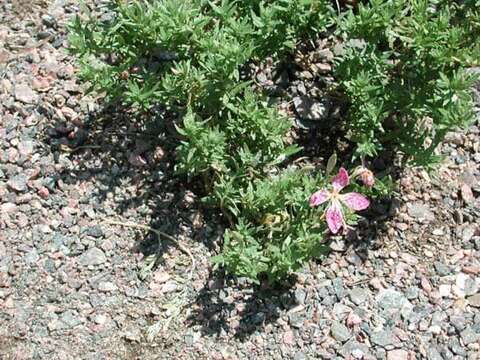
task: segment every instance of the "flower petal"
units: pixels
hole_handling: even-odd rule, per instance
[[[345,187],[349,184],[349,177],[348,172],[344,169],[346,168],[341,167],[339,170],[338,174],[332,179],[332,184],[335,190],[339,191]]]
[[[326,190],[320,190],[314,193],[313,193],[310,199],[310,206],[312,207],[317,206],[323,203],[329,199],[330,195],[330,193]]]
[[[346,204],[350,209],[357,211],[363,210],[367,208],[370,204],[370,202],[367,197],[359,193],[353,192],[351,192],[340,196],[342,197],[341,198],[342,202]]]
[[[327,211],[326,212],[326,219],[328,226],[330,230],[333,234],[337,234],[340,229],[344,224],[343,214],[340,206],[335,203],[332,203],[332,205],[328,207]]]

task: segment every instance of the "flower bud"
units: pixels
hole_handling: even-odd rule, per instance
[[[359,173],[359,177],[363,184],[368,187],[372,187],[373,186],[375,182],[375,178],[373,172],[368,169],[364,168],[362,168]]]

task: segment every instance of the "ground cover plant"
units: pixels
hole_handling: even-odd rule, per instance
[[[435,159],[434,149],[451,128],[467,125],[472,117],[470,88],[475,78],[464,70],[478,59],[480,47],[474,41],[480,29],[479,1],[394,1],[378,0],[362,3],[350,8],[325,0],[176,1],[171,0],[119,1],[111,5],[108,18],[77,17],[71,25],[70,43],[82,66],[81,74],[94,91],[105,93],[107,101],[118,102],[153,116],[161,111],[166,126],[172,125],[171,136],[177,139],[177,173],[201,185],[204,203],[218,207],[230,225],[224,236],[223,251],[212,260],[230,272],[256,281],[265,274],[273,282],[298,269],[307,261],[325,253],[331,235],[340,235],[358,220],[355,211],[365,210],[374,197],[386,194],[386,186],[367,169],[368,162],[386,149],[400,152],[405,160],[429,166]],[[287,61],[299,43],[326,37],[342,47],[335,60],[331,91],[340,94],[347,110],[341,126],[346,138],[354,147],[351,157],[341,160],[351,171],[336,165],[335,156],[320,170],[291,160],[302,151],[290,135],[295,130],[291,119],[270,103],[262,89],[253,85],[249,65],[264,62],[267,57]]]

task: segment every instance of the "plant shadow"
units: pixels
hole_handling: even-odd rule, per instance
[[[201,242],[210,252],[217,252],[219,246],[218,235],[227,223],[215,210],[203,208],[198,204],[196,193],[201,194],[201,189],[195,189],[196,184],[187,182],[184,178],[175,175],[175,148],[177,141],[172,135],[174,116],[158,109],[141,117],[118,105],[107,105],[102,110],[90,114],[83,123],[75,126],[60,122],[45,131],[46,140],[54,156],[69,158],[73,166],[60,174],[57,180],[69,185],[78,185],[88,180],[95,182],[95,188],[89,195],[99,205],[108,202],[113,195],[115,199],[112,220],[135,219],[142,223],[149,219],[148,226],[165,232],[185,241],[192,239]],[[203,335],[212,336],[227,334],[243,341],[256,332],[275,322],[285,313],[300,311],[302,306],[295,298],[296,276],[292,277],[277,285],[269,285],[265,280],[259,285],[253,285],[245,280],[227,276],[220,271],[210,271],[208,277],[201,288],[196,291],[190,301],[191,313],[186,321],[191,326],[199,326]],[[343,251],[354,250],[363,260],[368,250],[380,246],[377,236],[383,225],[395,212],[396,202],[391,199],[383,199],[372,204],[354,231],[349,232],[342,242]],[[336,127],[326,127],[330,133],[317,129],[296,131],[297,140],[305,149],[291,161],[304,158],[321,160],[311,162],[320,169],[329,153],[339,153],[339,164],[349,159],[352,147],[348,144],[337,145],[342,135]],[[162,262],[163,255],[168,252],[172,244],[168,242],[159,243],[152,233],[143,232],[137,239],[135,250],[141,252],[145,257],[159,253],[158,263]],[[393,159],[386,155],[372,162],[373,169],[380,172],[394,169],[392,175],[398,179],[398,169],[393,167]],[[311,139],[324,137],[331,139],[332,147],[322,146]]]
[[[227,223],[218,212],[200,206],[197,200],[203,193],[197,184],[175,175],[175,150],[178,140],[175,130],[176,114],[170,113],[158,106],[142,116],[118,104],[108,103],[100,110],[89,114],[82,123],[60,121],[45,131],[45,139],[55,156],[69,159],[73,165],[60,174],[57,180],[69,185],[78,185],[88,180],[95,182],[95,187],[89,195],[100,206],[105,203],[113,204],[112,220],[135,219],[143,224],[147,218],[148,226],[163,231],[183,241],[191,239],[201,242],[210,252],[217,252],[219,246],[218,235]],[[284,312],[295,312],[302,306],[295,297],[295,276],[278,285],[272,287],[264,281],[259,285],[252,285],[242,279],[227,277],[220,271],[210,271],[208,278],[200,289],[196,291],[190,304],[193,310],[187,321],[192,326],[200,326],[203,335],[210,336],[228,333],[241,340],[245,340],[252,334],[277,321]],[[303,150],[292,158],[291,162],[304,162],[322,171],[329,156],[335,152],[338,156],[338,164],[347,164],[353,152],[353,144],[346,142],[338,117],[310,127],[296,126],[292,135]],[[369,249],[381,246],[378,242],[378,233],[393,215],[398,204],[390,198],[378,200],[365,212],[355,231],[350,231],[343,240],[330,239],[344,251],[353,250],[363,259]],[[160,253],[158,263],[173,244],[166,242],[159,243],[153,234],[144,232],[138,239],[136,249],[146,257]],[[372,161],[371,168],[377,174],[389,173],[395,181],[401,175],[391,151]]]

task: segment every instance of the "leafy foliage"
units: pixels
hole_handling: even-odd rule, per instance
[[[253,91],[248,74],[248,64],[263,61],[267,56],[281,58],[293,51],[298,43],[333,31],[344,46],[343,54],[338,56],[334,74],[337,88],[349,101],[348,119],[343,123],[348,139],[357,144],[356,155],[361,158],[378,155],[385,147],[393,147],[419,162],[431,162],[436,145],[451,128],[469,123],[471,116],[471,99],[469,91],[473,78],[463,70],[479,59],[480,45],[475,42],[480,28],[479,1],[413,0],[370,0],[337,16],[329,0],[150,0],[119,0],[109,3],[109,11],[99,19],[87,14],[85,18],[77,17],[70,25],[70,45],[82,66],[81,74],[94,90],[105,93],[108,101],[120,101],[141,111],[154,111],[157,104],[176,116],[175,124],[179,135],[177,171],[191,178],[202,180],[208,195],[203,200],[218,207],[232,225],[225,233],[223,251],[214,259],[215,263],[226,267],[230,272],[256,280],[265,273],[273,282],[298,269],[309,258],[321,256],[326,250],[325,225],[320,219],[323,209],[312,209],[307,205],[311,193],[326,184],[326,176],[311,176],[310,170],[286,165],[286,159],[301,149],[287,140],[292,124],[257,91]],[[370,196],[386,195],[391,187],[377,181],[375,187],[368,190]],[[347,221],[356,222],[355,214],[347,214]]]
[[[375,156],[386,143],[394,146],[418,163],[425,165],[432,161],[435,149],[447,132],[457,126],[464,126],[472,120],[472,102],[470,90],[475,78],[464,71],[468,65],[474,65],[480,54],[480,46],[474,41],[480,30],[479,1],[462,2],[415,0],[392,1],[388,0],[372,0],[366,5],[360,3],[358,9],[349,11],[339,19],[337,32],[346,42],[345,54],[339,58],[336,70],[337,81],[351,102],[347,126],[349,138],[358,144],[357,152],[358,156]],[[464,16],[471,21],[463,21]]]

